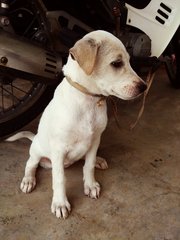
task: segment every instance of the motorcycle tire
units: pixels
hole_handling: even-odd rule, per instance
[[[165,56],[165,64],[168,76],[171,83],[174,88],[180,88],[180,27],[179,27],[173,37],[168,47],[167,48],[167,54],[168,52],[170,53]],[[173,55],[174,59],[172,57]]]
[[[1,110],[0,115],[0,138],[3,139],[17,131],[29,123],[39,115],[44,109],[50,101],[52,98],[55,89],[55,85],[46,85],[38,83],[36,86],[37,90],[34,95],[30,95],[25,97],[27,98],[22,101],[22,106],[18,105],[17,108],[9,108],[8,110],[9,112],[5,114],[3,118],[3,113]],[[31,99],[26,99],[29,97]]]
[[[40,114],[50,101],[52,97],[57,84],[49,85],[44,84],[46,83],[34,82],[31,80],[20,79],[15,77],[13,78],[11,74],[0,72],[0,140],[12,134],[20,129],[37,117]],[[15,34],[27,39],[44,48],[50,47],[51,43],[49,40],[47,30],[48,28],[45,14],[40,14],[44,12],[43,4],[36,1],[27,1],[17,0],[15,1],[8,1],[9,8],[7,8],[5,13],[8,15],[9,23]],[[8,30],[5,26],[5,30],[8,31]],[[11,32],[11,28],[9,31]]]
[[[172,61],[172,60],[169,56],[165,57],[165,65],[166,69],[171,85],[175,88],[179,89],[180,87],[180,63],[177,59],[179,58],[176,57],[176,61]]]

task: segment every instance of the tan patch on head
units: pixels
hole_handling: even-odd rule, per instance
[[[73,58],[77,61],[79,65],[84,71],[87,75],[90,75],[93,71],[96,59],[98,48],[99,46],[94,39],[82,39],[78,41],[77,41],[75,45],[69,51]]]

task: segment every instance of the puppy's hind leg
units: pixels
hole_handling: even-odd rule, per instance
[[[95,167],[98,169],[104,170],[108,168],[108,165],[106,159],[105,159],[101,157],[97,156],[96,159]]]
[[[45,157],[41,158],[39,165],[40,166],[46,169],[51,169],[52,167],[52,165],[51,160]]]
[[[47,169],[51,169],[52,168],[52,164],[50,159],[44,157],[42,158],[41,159],[39,165],[44,168]],[[70,166],[75,162],[67,160],[64,162],[64,168],[68,168]],[[101,167],[102,165],[102,161],[100,166],[100,163],[98,160],[99,164],[99,168],[104,169],[106,168]]]

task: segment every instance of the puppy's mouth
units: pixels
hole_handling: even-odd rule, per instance
[[[138,95],[130,96],[125,95],[127,96],[119,94],[116,92],[112,90],[114,96],[115,96],[123,100],[132,100],[137,98],[143,93],[139,93]]]
[[[137,98],[142,95],[144,91],[145,91],[147,87],[146,84],[141,85],[143,86],[139,86],[135,88],[131,88],[127,90],[127,89],[123,92],[125,93],[119,93],[116,91],[112,89],[112,94],[117,97],[123,100],[132,100]]]

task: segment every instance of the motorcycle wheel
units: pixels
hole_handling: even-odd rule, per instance
[[[31,121],[40,114],[52,98],[55,87],[50,85],[46,86],[45,84],[40,83],[36,83],[32,81],[28,81],[23,79],[6,79],[8,78],[0,75],[0,90],[1,94],[0,105],[0,138],[4,138],[9,135],[13,133],[21,128]]]
[[[169,54],[165,57],[165,64],[168,76],[171,83],[174,88],[180,88],[180,27],[179,27],[173,37],[166,51],[167,51],[167,54],[169,50]]]
[[[168,56],[165,57],[165,65],[166,69],[170,82],[173,87],[178,89],[179,87],[180,89],[180,64],[178,60],[177,55],[176,56],[176,60],[172,61],[174,60]]]

